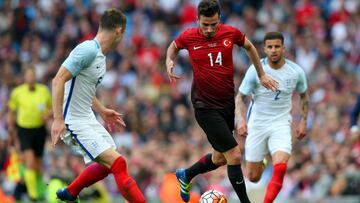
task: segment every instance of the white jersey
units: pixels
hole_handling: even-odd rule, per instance
[[[265,57],[261,62],[264,69],[265,73],[269,75],[279,83],[278,91],[274,92],[269,89],[267,89],[261,85],[254,66],[249,67],[243,80],[239,88],[240,92],[245,95],[252,95],[252,102],[248,110],[247,118],[249,127],[254,126],[267,126],[277,124],[290,124],[292,119],[290,112],[292,107],[292,95],[295,90],[303,94],[307,89],[307,83],[305,73],[301,67],[293,62],[286,59],[284,65],[279,69],[274,69],[269,66]]]
[[[95,37],[93,40],[88,40],[83,42],[74,48],[62,65],[73,75],[72,79],[66,82],[65,86],[63,108],[63,114],[66,124],[72,123],[74,121],[84,121],[95,120],[95,116],[92,110],[92,103],[96,93],[97,86],[101,83],[106,71],[106,64],[105,60],[106,58],[103,54],[99,43]]]

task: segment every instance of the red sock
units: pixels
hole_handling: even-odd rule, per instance
[[[273,174],[267,188],[263,203],[272,203],[280,191],[282,187],[282,185],[286,171],[287,165],[286,163],[277,163],[279,164],[275,164],[273,168],[274,168]]]
[[[78,195],[82,189],[91,185],[98,181],[103,179],[111,172],[110,169],[109,169],[102,165],[98,163],[94,162],[87,166],[79,175],[67,188],[70,194],[74,197]]]
[[[113,174],[118,188],[120,193],[122,194],[125,199],[131,203],[146,203],[145,198],[144,196],[138,187],[135,181],[128,175],[126,162],[124,158],[120,156],[116,159],[111,167],[111,171]]]

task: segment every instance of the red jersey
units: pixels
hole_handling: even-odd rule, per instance
[[[220,24],[214,38],[206,38],[201,32],[200,28],[190,28],[183,32],[175,41],[176,47],[179,49],[186,49],[188,50],[193,72],[193,80],[191,98],[193,104],[195,108],[223,108],[235,105],[234,96],[235,92],[234,87],[234,80],[233,57],[232,53],[234,44],[239,46],[243,46],[245,39],[245,35],[237,29],[231,26]]]

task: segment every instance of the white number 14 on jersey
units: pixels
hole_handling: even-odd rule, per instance
[[[215,62],[215,63],[219,63],[217,64],[222,65],[222,53],[220,52],[218,52]],[[208,54],[210,61],[210,65],[213,66],[214,64],[213,60],[212,53],[210,53]]]

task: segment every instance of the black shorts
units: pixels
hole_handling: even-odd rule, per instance
[[[225,152],[237,146],[238,144],[236,140],[233,135],[234,125],[234,121],[235,111],[233,106],[228,108],[220,109],[211,109],[195,108],[195,117],[199,125],[203,129],[207,136],[207,138],[210,143],[215,150],[221,152]]]
[[[17,132],[20,144],[21,151],[26,151],[24,150],[32,149],[34,152],[36,157],[42,157],[44,151],[44,147],[47,133],[45,126],[43,126],[39,128],[27,129],[29,128],[24,128],[17,126]]]

